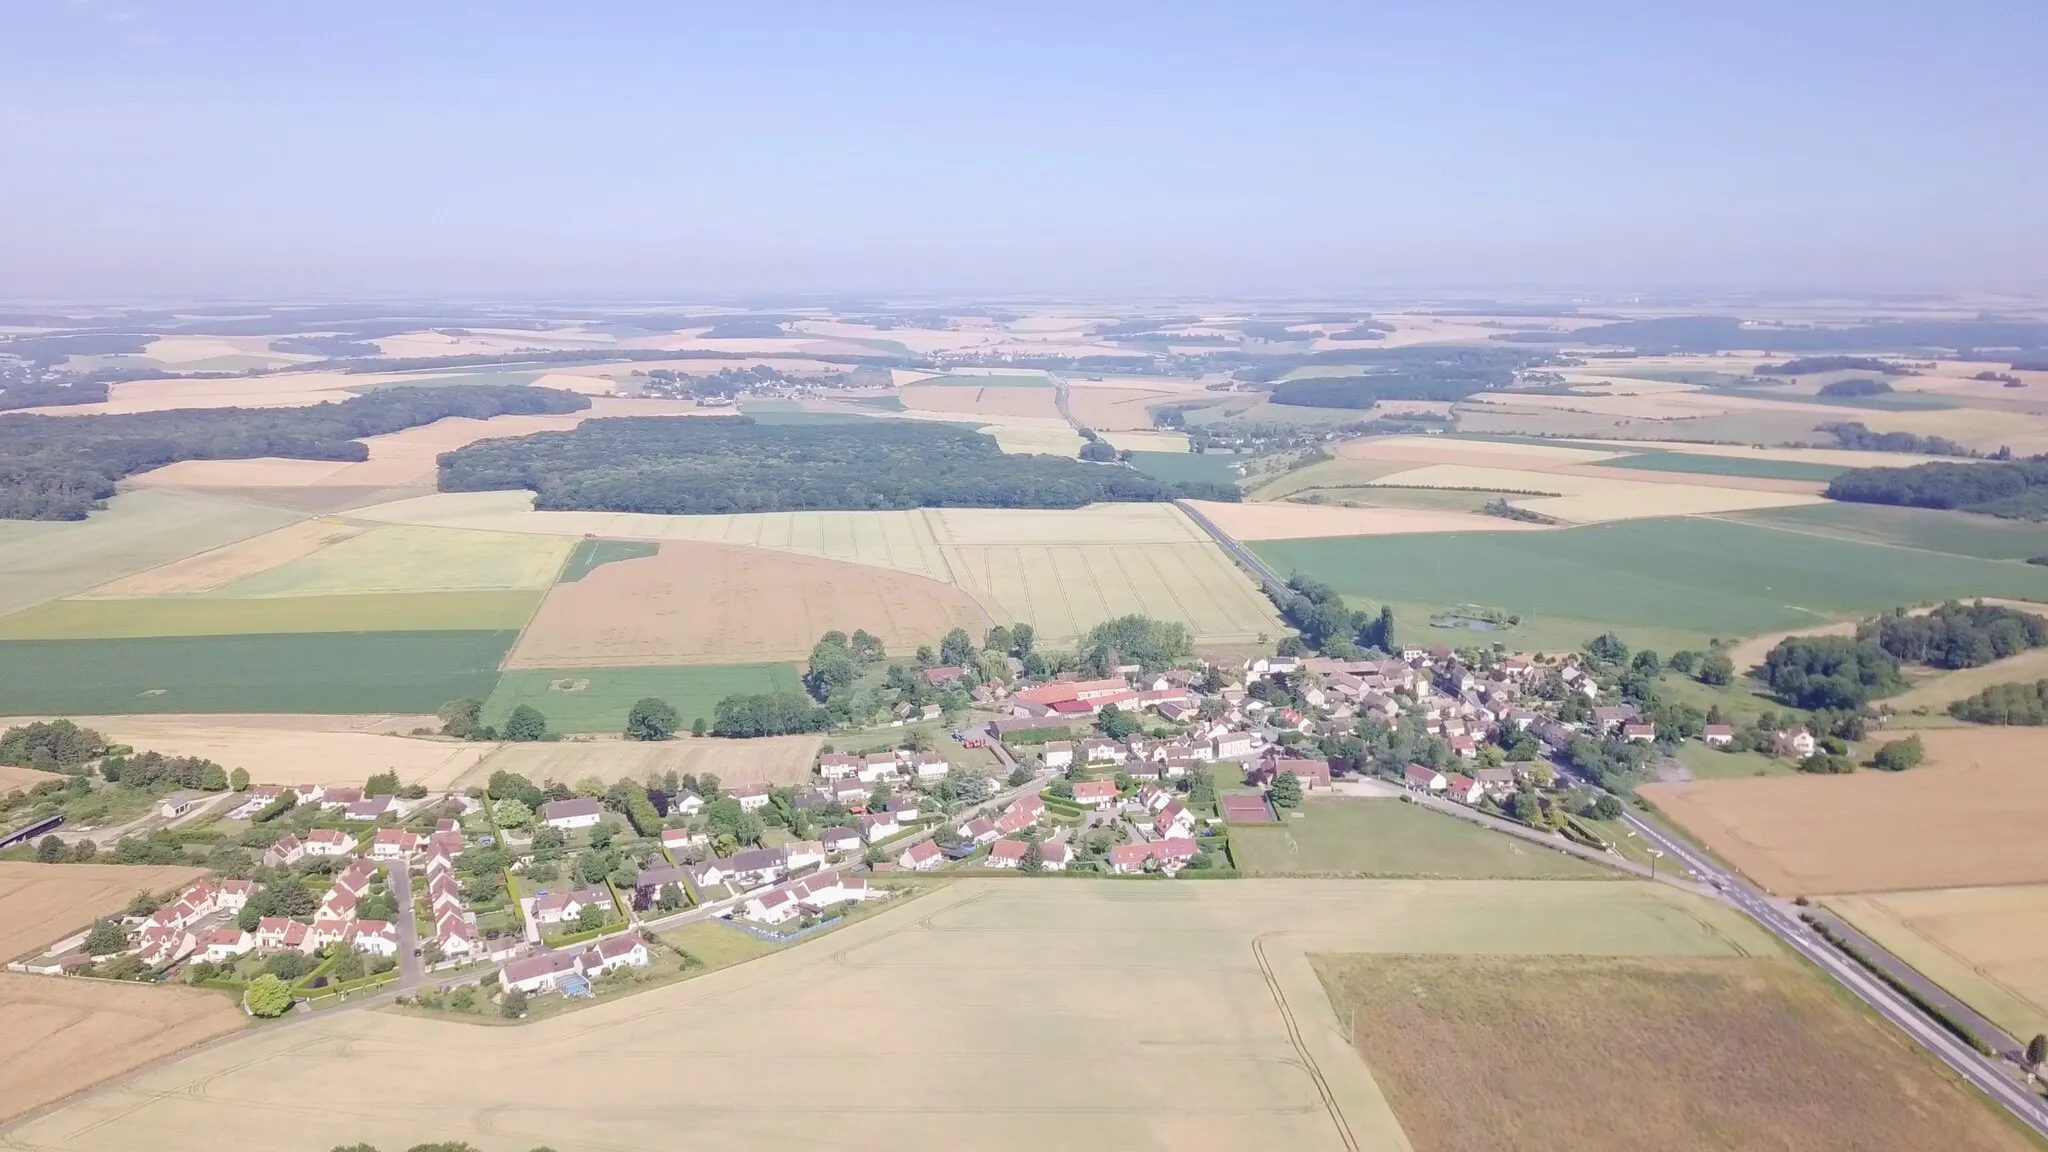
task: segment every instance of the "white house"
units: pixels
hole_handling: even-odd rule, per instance
[[[860,832],[850,828],[836,827],[823,830],[820,834],[820,844],[827,853],[838,855],[858,851],[861,844]]]
[[[678,814],[686,817],[696,815],[704,806],[704,800],[694,792],[682,791],[670,800],[670,814]]]
[[[944,861],[942,855],[936,844],[930,840],[923,840],[900,853],[897,858],[897,865],[905,870],[924,871],[932,871],[938,869]]]
[[[766,807],[770,802],[770,790],[767,784],[752,784],[739,787],[732,792],[744,812],[756,811]]]
[[[1230,732],[1215,737],[1213,741],[1214,756],[1218,759],[1226,759],[1251,756],[1254,752],[1256,745],[1255,737],[1247,732]]]
[[[187,792],[178,792],[164,798],[159,805],[159,814],[166,819],[176,818],[191,810],[197,799]]]
[[[1088,807],[1100,807],[1114,801],[1119,793],[1115,781],[1107,780],[1077,782],[1072,787],[1074,803]]]
[[[1045,744],[1042,754],[1042,763],[1047,769],[1063,770],[1071,766],[1074,758],[1074,751],[1071,741],[1055,741]]]
[[[827,857],[822,841],[793,841],[782,846],[785,868],[791,872],[822,865]]]
[[[356,951],[386,957],[395,957],[399,949],[399,940],[397,926],[387,921],[361,920],[354,923],[347,939],[348,945]]]
[[[624,967],[646,967],[650,962],[650,956],[644,940],[633,932],[601,938],[577,957],[578,967],[586,977],[594,978]]]
[[[797,916],[800,912],[797,900],[791,891],[785,888],[777,888],[756,895],[747,901],[744,914],[748,919],[767,924],[779,924]]]
[[[1169,802],[1154,818],[1154,832],[1162,838],[1193,838],[1195,821],[1191,812],[1176,798]]]
[[[1404,784],[1411,790],[1432,793],[1444,791],[1449,783],[1443,774],[1425,766],[1417,764],[1410,764],[1404,774]]]
[[[529,906],[530,917],[536,923],[548,925],[577,920],[586,907],[600,907],[609,912],[612,905],[610,897],[606,891],[594,888],[544,894],[532,899]]]
[[[356,847],[355,838],[346,833],[331,829],[314,829],[306,835],[303,852],[308,856],[344,857],[354,854]]]
[[[530,995],[555,990],[561,977],[571,974],[580,974],[576,956],[566,952],[553,952],[512,961],[502,968],[500,974],[501,989],[507,993],[515,989]]]
[[[884,813],[863,815],[862,820],[862,835],[867,843],[873,844],[899,834],[904,830],[891,814]]]
[[[566,831],[596,826],[602,820],[602,806],[599,800],[581,797],[545,803],[540,812],[543,823],[548,826]]]
[[[402,828],[386,827],[378,830],[372,842],[370,856],[374,859],[392,861],[407,860],[420,846],[424,838]]]
[[[252,950],[255,943],[251,935],[231,925],[212,930],[197,941],[198,953],[203,960],[219,963]]]

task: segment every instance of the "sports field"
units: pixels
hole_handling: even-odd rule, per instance
[[[487,696],[497,678],[496,668],[517,633],[502,630],[292,634],[118,639],[0,641],[0,698],[8,711],[27,714],[113,714],[151,712],[431,713],[449,699]]]
[[[571,785],[592,776],[609,783],[624,779],[644,781],[674,770],[679,775],[715,775],[728,787],[754,782],[794,786],[815,779],[815,766],[824,738],[815,734],[742,740],[681,737],[668,741],[576,740],[533,744],[504,744],[450,786],[460,788],[484,784],[492,773],[502,770],[518,773],[537,783],[553,780]]]
[[[1888,950],[2020,1040],[2048,1031],[2048,886],[2030,885],[1831,897],[1825,904]]]
[[[429,1136],[514,1148],[646,1148],[687,1129],[693,1141],[732,1147],[804,1147],[826,1132],[846,1148],[969,1142],[976,1148],[1037,1151],[1048,1147],[1383,1149],[1409,1146],[1310,965],[1307,953],[1372,952],[1734,956],[1775,952],[1769,938],[1723,907],[1651,884],[1328,881],[1324,883],[965,880],[827,935],[724,970],[514,1030],[454,1027],[435,1020],[373,1012],[343,1012],[253,1034],[74,1102],[14,1133],[17,1142],[84,1152],[137,1148],[199,1152],[230,1127],[288,1121],[295,1149],[319,1150],[358,1140],[396,1148]],[[764,1082],[803,1106],[762,1107],[751,1091]],[[448,1067],[487,1069],[488,1075],[446,1077]]]
[[[2039,786],[2039,765],[2048,755],[2048,729],[1956,728],[1920,731],[1928,756],[1922,766],[1899,774],[1862,770],[1846,776],[1793,776],[1645,784],[1637,791],[1695,838],[1773,893],[1789,896],[2048,883],[2048,840],[2037,832],[2048,819],[2048,791]]]
[[[616,733],[622,731],[629,708],[640,699],[654,696],[675,706],[686,728],[696,717],[711,721],[718,701],[728,695],[803,691],[797,668],[785,663],[651,667],[523,669],[505,671],[489,694],[483,716],[487,723],[499,725],[518,704],[530,704],[546,716],[553,730],[566,733]]]
[[[1683,1152],[1772,1148],[1912,1152],[1933,1149],[2017,1152],[2035,1146],[1985,1101],[1796,962],[1779,956],[1630,958],[1322,955],[1311,961],[1416,1152],[1635,1152],[1650,1148]],[[1572,1083],[1592,1090],[1559,1090],[1560,1068]]]
[[[1846,615],[1954,597],[1983,596],[2048,599],[2048,569],[1790,533],[1714,518],[1686,517],[1597,525],[1553,531],[1468,533],[1271,541],[1251,546],[1280,572],[1305,571],[1351,597],[1443,607],[1477,603],[1532,618],[1553,618],[1585,628],[1586,635],[1638,626],[1691,636],[1695,642],[1794,628]]]
[[[0,619],[0,639],[76,639],[249,634],[504,630],[519,630],[542,602],[539,591],[473,591],[327,595],[240,599],[149,598],[56,600]]]
[[[1447,879],[1616,879],[1621,874],[1591,863],[1491,832],[1455,818],[1392,799],[1311,798],[1291,817],[1275,824],[1234,826],[1231,830],[1231,855],[1238,869],[1249,876]]]
[[[970,596],[956,586],[884,568],[737,546],[672,542],[661,544],[657,555],[615,561],[552,589],[506,661],[510,668],[657,665],[805,659],[824,632],[865,630],[881,638],[891,651],[902,653],[937,641],[956,626],[978,637],[993,624]]]

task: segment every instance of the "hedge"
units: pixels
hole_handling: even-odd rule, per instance
[[[1929,1000],[1917,990],[1879,965],[1812,913],[1802,912],[1799,917],[1834,947],[1848,956],[1931,1018],[1982,1055],[1995,1056],[1995,1050],[1941,1006]]]

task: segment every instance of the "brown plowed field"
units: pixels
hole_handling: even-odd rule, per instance
[[[247,1019],[228,994],[188,988],[0,973],[0,1067],[7,1070],[5,1091],[0,1093],[0,1123],[4,1123],[164,1057],[245,1026]]]
[[[710,663],[726,664],[805,658],[824,631],[867,629],[896,652],[935,641],[956,626],[978,635],[990,623],[971,597],[957,587],[887,569],[745,547],[695,543],[663,543],[655,556],[604,564],[577,581],[553,587],[506,662],[509,668],[555,668]]]
[[[23,861],[0,861],[0,959],[11,961],[90,926],[93,919],[123,909],[138,891],[148,890],[162,895],[206,874],[201,868],[81,864],[50,865]],[[9,1067],[3,1058],[0,1067]]]
[[[2048,788],[2042,787],[2042,761],[2048,758],[2048,729],[1931,729],[1920,733],[1928,755],[1923,766],[1898,774],[1862,770],[1846,776],[1795,776],[1645,784],[1638,791],[1708,847],[1777,895],[1838,894],[2048,882],[2048,840],[2039,833],[2048,818]]]

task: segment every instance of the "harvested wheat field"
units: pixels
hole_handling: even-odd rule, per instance
[[[1039,454],[1076,458],[1086,442],[1064,421],[1054,422],[1014,416],[1001,422],[979,427],[977,431],[994,439],[1001,451],[1007,454]]]
[[[992,623],[970,596],[955,586],[889,569],[738,546],[672,542],[661,545],[656,555],[605,563],[574,582],[556,584],[506,660],[505,666],[525,669],[804,660],[824,632],[866,629],[896,652],[934,643],[955,626],[981,636]]]
[[[1536,470],[1596,463],[1622,453],[1525,443],[1458,439],[1439,436],[1394,436],[1348,441],[1335,446],[1335,454],[1342,459],[1385,461],[1411,461],[1418,464],[1455,464]]]
[[[202,868],[84,864],[47,864],[23,861],[0,861],[0,960],[8,961],[44,948],[70,934],[83,931],[97,918],[122,910],[140,890],[163,895],[207,874]]]
[[[1069,389],[1069,405],[1076,419],[1085,425],[1098,431],[1146,431],[1154,427],[1151,409],[1177,401],[1190,401],[1215,397],[1214,393],[1088,387]]]
[[[1906,692],[1884,701],[1888,707],[1900,712],[1925,710],[1937,714],[1945,713],[1950,702],[1973,696],[1994,685],[2011,682],[2031,683],[2048,677],[2048,649],[2035,649],[1978,667],[1938,673],[1919,680]],[[2033,604],[2028,610],[2039,612],[2043,606]]]
[[[0,972],[0,1068],[5,1070],[6,1091],[0,1094],[0,1125],[193,1046],[245,1027],[248,1021],[229,994],[182,987],[65,979]]]
[[[18,790],[26,790],[47,781],[68,779],[63,774],[30,768],[0,765],[0,796]]]
[[[260,573],[359,534],[363,529],[330,519],[312,519],[110,582],[88,592],[88,597],[144,597],[209,592],[242,578]]]
[[[627,779],[644,781],[674,770],[679,775],[715,775],[726,785],[753,783],[799,785],[815,779],[815,764],[824,739],[813,734],[740,740],[682,737],[668,741],[576,740],[535,744],[505,744],[450,786],[460,788],[484,784],[494,771],[512,771],[537,783],[552,780],[571,785],[593,775],[608,784]]]
[[[1188,453],[1191,444],[1186,433],[1159,431],[1109,431],[1101,434],[1101,438],[1120,451],[1143,452]]]
[[[2048,882],[2048,840],[2038,832],[2048,821],[2048,788],[2042,787],[2042,763],[2048,759],[2048,729],[1931,729],[1919,733],[1928,754],[1923,766],[1898,774],[1863,770],[1847,776],[1795,776],[1645,784],[1638,791],[1706,846],[1772,892],[1783,896],[1856,893]]]
[[[1312,961],[1415,1152],[1622,1152],[1781,1148],[1889,1152],[2022,1150],[2034,1145],[1985,1101],[1882,1022],[1850,1005],[1816,975],[1787,958],[1527,958],[1318,955]],[[1560,1091],[1560,1068],[1573,1083],[1593,1089]]]
[[[2034,885],[1830,897],[1827,906],[1921,973],[2020,1040],[2048,1032],[2048,886]]]
[[[1195,502],[1189,502],[1226,534],[1238,540],[1254,541],[1415,533],[1543,530],[1545,526],[1498,517],[1458,512],[1438,512],[1390,508],[1356,508],[1276,502],[1242,503]]]
[[[1512,497],[1509,502],[1532,511],[1577,523],[1712,513],[1819,503],[1823,499],[1811,491],[1789,492],[1730,487],[1696,482],[1674,483],[1625,479],[1619,480],[1564,471],[1539,471],[1440,463],[1394,473],[1367,482],[1371,485],[1545,493],[1557,495]]]
[[[78,717],[79,724],[102,732],[112,742],[171,755],[194,755],[212,759],[229,768],[246,768],[256,783],[311,783],[340,786],[360,785],[370,776],[390,769],[405,783],[421,783],[432,789],[446,789],[494,749],[495,745],[399,735],[423,727],[437,731],[441,722],[433,716],[169,715]]]
[[[913,385],[900,390],[899,396],[906,408],[915,411],[968,414],[989,418],[1026,417],[1053,420],[1062,420],[1056,405],[1056,391],[1045,387],[979,387],[943,385],[922,387]]]
[[[392,1149],[429,1136],[501,1148],[633,1149],[660,1145],[686,1130],[694,1147],[787,1148],[815,1146],[824,1131],[843,1149],[962,1143],[997,1152],[1053,1148],[1274,1149],[1309,1152],[1407,1147],[1367,1065],[1347,1042],[1305,951],[1726,956],[1775,949],[1769,938],[1724,907],[1662,887],[1634,883],[1275,881],[1221,883],[962,881],[830,933],[731,968],[515,1029],[481,1028],[379,1012],[341,1012],[251,1034],[74,1102],[11,1133],[18,1144],[80,1152],[213,1152],[222,1131],[264,1129],[277,1152],[318,1152],[356,1140]],[[763,1107],[755,1091],[765,1082],[801,1106]],[[483,1067],[490,1075],[447,1076],[446,1069]]]

